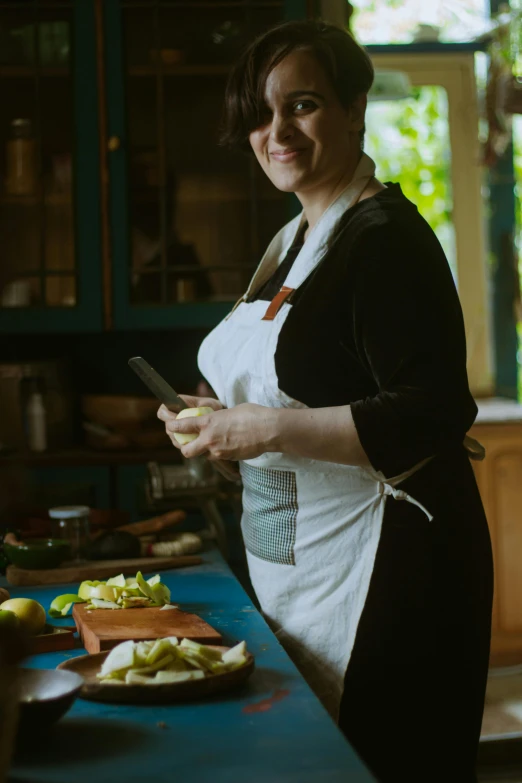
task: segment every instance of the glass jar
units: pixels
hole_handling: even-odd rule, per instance
[[[64,506],[49,509],[49,515],[51,519],[52,527],[52,537],[69,541],[72,561],[81,562],[86,560],[85,554],[89,539],[90,526],[89,521],[90,510],[88,506]]]
[[[6,174],[5,189],[7,194],[23,196],[36,194],[38,176],[37,167],[37,153],[36,142],[32,134],[32,128],[30,119],[21,118],[11,121],[11,136],[6,145]]]

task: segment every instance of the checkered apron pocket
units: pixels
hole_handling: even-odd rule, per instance
[[[242,530],[246,549],[255,556],[261,559],[278,564],[295,565],[294,549],[296,534],[298,505],[297,500],[296,478],[294,472],[266,469],[253,467],[243,462],[241,468],[244,491],[243,496],[243,511]]]

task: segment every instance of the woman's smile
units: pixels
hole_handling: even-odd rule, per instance
[[[269,156],[275,161],[286,164],[292,162],[297,158],[302,156],[307,150],[306,148],[287,148],[289,149],[277,150],[269,152]]]
[[[317,217],[349,183],[361,154],[359,133],[364,123],[365,101],[356,101],[349,110],[342,106],[323,68],[309,51],[299,50],[290,53],[270,71],[265,84],[261,124],[250,133],[249,140],[255,154],[265,173],[280,191],[296,193],[304,208],[309,224],[313,225]]]

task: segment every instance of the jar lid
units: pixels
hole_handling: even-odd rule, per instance
[[[55,507],[48,510],[49,516],[53,519],[68,519],[86,516],[90,514],[90,508],[87,506],[65,506],[61,507]]]

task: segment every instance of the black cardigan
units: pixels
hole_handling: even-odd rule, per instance
[[[360,441],[374,468],[390,477],[402,473],[426,457],[441,453],[461,444],[478,410],[469,390],[466,369],[465,333],[461,308],[449,266],[435,234],[397,184],[388,183],[388,188],[348,209],[341,220],[326,257],[294,295],[292,309],[282,329],[275,358],[280,389],[311,407],[350,405]],[[287,258],[256,297],[270,300],[282,284],[300,247],[294,243]]]

